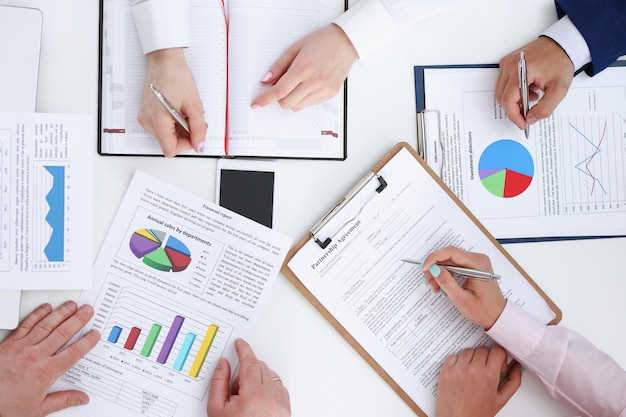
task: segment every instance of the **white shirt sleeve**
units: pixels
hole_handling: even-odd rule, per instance
[[[338,17],[333,22],[343,29],[357,51],[361,59],[380,49],[406,32],[418,22],[448,10],[455,4],[458,0],[360,0],[349,8],[345,13]]]
[[[564,16],[546,30],[543,35],[552,39],[562,47],[568,55],[576,70],[591,62],[591,56],[589,48],[583,36],[568,17]]]
[[[606,417],[626,417],[626,372],[610,357],[598,349],[576,332],[562,327],[550,325],[546,326],[537,321],[512,302],[507,302],[502,314],[487,333],[524,367],[538,376],[551,396],[573,407],[581,416]]]
[[[157,50],[176,47],[189,47],[191,43],[190,16],[190,4],[188,0],[133,0],[132,9],[135,23],[141,43],[144,54]]]

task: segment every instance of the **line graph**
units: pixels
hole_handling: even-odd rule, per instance
[[[595,144],[588,138],[575,126],[570,123],[569,122],[569,126],[581,135],[583,139],[589,143],[592,146],[593,150],[592,154],[574,166],[585,175],[589,176],[592,180],[592,182],[590,194],[593,195],[595,188],[596,182],[602,190],[604,194],[608,194],[607,193],[604,187],[597,177],[593,174],[590,167],[594,159],[600,152],[600,148],[606,136],[607,121],[605,121],[602,129],[602,133],[600,137],[597,145]]]
[[[561,157],[563,174],[560,188],[563,194],[566,212],[601,212],[624,211],[626,199],[626,117],[620,114],[588,113],[564,117],[561,121]]]

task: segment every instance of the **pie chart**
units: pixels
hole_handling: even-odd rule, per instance
[[[186,245],[176,238],[158,230],[152,229],[138,229],[132,235],[129,242],[130,249],[137,258],[142,260],[145,264],[156,270],[167,272],[179,272],[185,270],[191,261],[191,254]]]
[[[483,152],[480,158],[478,167],[479,177],[485,189],[495,196],[503,198],[509,198],[517,196],[523,193],[529,186],[533,180],[534,170],[534,165],[532,157],[526,148],[517,141],[507,139],[503,139],[490,144]]]

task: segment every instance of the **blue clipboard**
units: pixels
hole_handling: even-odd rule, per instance
[[[499,68],[499,64],[458,64],[454,65],[436,65],[414,66],[414,77],[417,132],[417,152],[428,164],[430,159],[437,158],[437,152],[429,154],[426,144],[429,135],[441,135],[439,116],[439,111],[436,109],[430,109],[426,106],[425,87],[425,70],[430,69],[496,68]],[[568,235],[562,236],[557,235],[552,236],[508,238],[496,238],[498,242],[503,244],[510,243],[576,240],[589,239],[626,237],[626,234],[617,234],[613,235],[580,235],[572,236]],[[617,60],[609,67],[626,67],[626,60]],[[441,177],[443,167],[441,167],[438,173]],[[575,76],[582,72],[582,69],[576,72]],[[445,150],[441,148],[441,156]],[[433,167],[435,171],[438,171],[437,167]]]

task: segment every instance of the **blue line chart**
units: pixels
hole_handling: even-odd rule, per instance
[[[608,194],[600,179],[595,176],[590,167],[590,166],[593,161],[601,152],[600,147],[606,136],[607,122],[605,121],[600,138],[597,145],[575,126],[570,122],[568,122],[569,126],[573,129],[587,142],[592,146],[592,154],[575,164],[575,168],[582,173],[592,179],[591,191],[591,195],[593,195],[595,189],[595,185],[598,184],[603,193]]]

